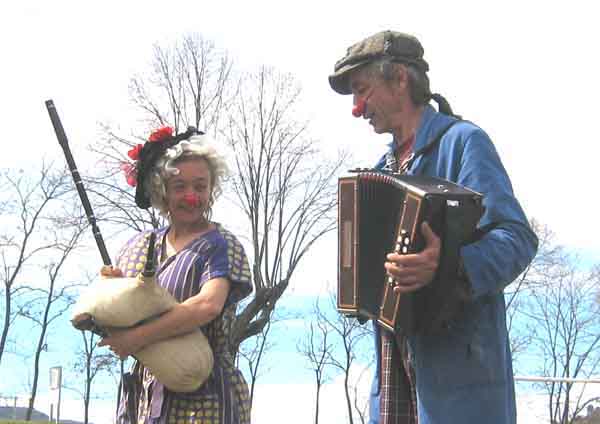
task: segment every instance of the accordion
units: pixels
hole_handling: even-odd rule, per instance
[[[373,319],[390,331],[411,334],[418,331],[432,332],[444,326],[458,311],[461,301],[457,294],[458,266],[460,247],[474,240],[478,221],[483,213],[482,195],[469,189],[442,179],[431,177],[386,173],[374,170],[353,170],[356,174],[338,179],[338,280],[337,307],[339,312],[362,320]],[[424,247],[424,241],[420,231],[420,224],[426,220],[441,241],[440,260],[434,279],[430,284],[414,292],[400,294],[393,291],[395,283],[386,273],[384,265],[388,253],[410,254],[421,251]]]

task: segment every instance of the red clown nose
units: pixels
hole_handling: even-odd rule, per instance
[[[199,205],[199,197],[194,193],[188,193],[184,195],[183,199],[185,203],[191,207],[195,207]]]
[[[358,99],[357,103],[354,106],[352,110],[352,115],[357,118],[363,115],[365,108],[366,103],[364,99]]]

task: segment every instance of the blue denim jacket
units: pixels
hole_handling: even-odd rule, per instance
[[[491,141],[485,132],[470,122],[458,122],[447,131],[435,149],[414,161],[408,173],[440,177],[463,185],[483,194],[485,211],[479,223],[480,228],[489,229],[479,241],[460,248],[466,273],[472,286],[472,299],[454,319],[452,325],[433,336],[417,334],[409,338],[409,347],[413,355],[416,377],[419,424],[474,423],[516,424],[516,413],[512,362],[507,331],[503,290],[529,265],[537,250],[537,238],[531,229],[524,213],[514,195],[509,178]],[[433,138],[455,118],[437,112],[430,106],[426,106],[416,136],[414,151],[418,150]],[[375,324],[375,343],[377,354],[377,370],[372,386],[370,410],[370,424],[379,423],[379,328]],[[380,168],[384,165],[385,155],[376,166]]]

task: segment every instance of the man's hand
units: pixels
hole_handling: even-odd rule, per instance
[[[421,228],[425,243],[424,249],[420,253],[402,255],[395,253],[391,253],[387,255],[387,261],[384,265],[388,274],[396,281],[394,292],[406,293],[414,291],[430,283],[433,279],[439,263],[441,241],[435,234],[427,222],[423,222]]]

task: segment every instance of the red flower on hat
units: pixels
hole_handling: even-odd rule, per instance
[[[129,150],[127,154],[131,159],[135,161],[139,159],[139,156],[143,146],[142,144],[137,144],[136,146]]]
[[[131,186],[131,187],[135,187],[137,183],[137,170],[135,166],[129,163],[125,162],[121,163],[121,169],[124,173],[126,178],[127,184]]]
[[[173,128],[169,127],[170,126],[165,126],[151,133],[150,137],[149,138],[149,142],[153,142],[162,141],[168,138],[171,138],[173,133]]]

